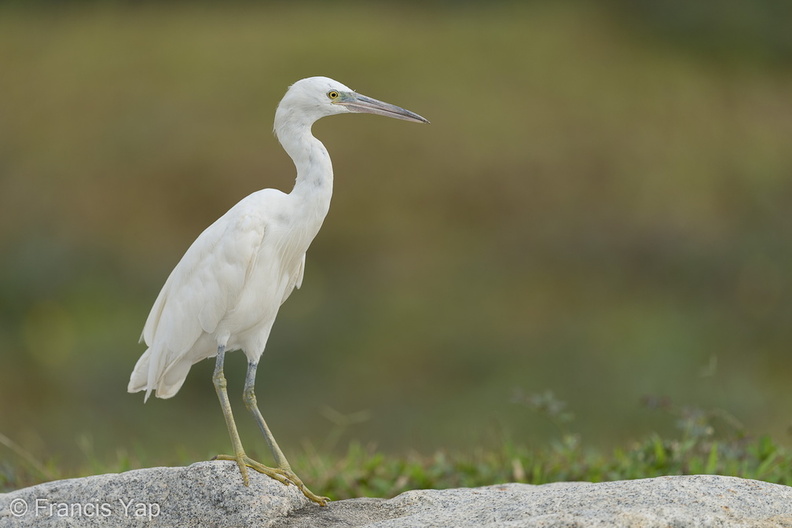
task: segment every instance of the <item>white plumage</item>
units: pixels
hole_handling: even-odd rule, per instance
[[[415,113],[358,94],[342,84],[325,77],[314,77],[295,82],[276,109],[274,132],[298,169],[296,182],[291,194],[267,188],[247,196],[200,234],[173,270],[159,294],[147,319],[141,339],[148,347],[135,366],[128,387],[129,392],[146,391],[146,400],[152,392],[159,398],[169,398],[178,393],[193,363],[217,355],[215,383],[235,450],[234,456],[247,483],[246,465],[287,483],[297,483],[308,497],[323,505],[327,500],[309,492],[290,469],[256,407],[253,389],[256,367],[265,347],[280,306],[302,282],[306,251],[319,230],[328,211],[332,194],[333,170],[327,150],[311,133],[311,125],[321,117],[348,112],[366,112],[418,122],[429,122]],[[247,458],[242,450],[227,398],[222,366],[225,350],[243,350],[249,362],[244,401],[259,423],[279,467],[273,470]]]
[[[203,359],[216,355],[218,345],[223,345],[229,350],[240,349],[246,352],[249,361],[256,362],[262,353],[279,306],[302,281],[305,253],[323,218],[319,217],[312,234],[297,233],[288,220],[298,214],[287,195],[274,190],[262,190],[245,198],[202,233],[189,249],[169,277],[155,302],[144,328],[142,338],[149,347],[136,366],[128,389],[132,392],[146,389],[146,398],[153,389],[159,398],[171,398],[180,388],[192,364]]]

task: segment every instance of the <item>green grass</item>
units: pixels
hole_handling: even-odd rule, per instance
[[[292,462],[303,479],[314,489],[336,500],[357,497],[391,497],[411,489],[473,487],[509,482],[536,484],[563,481],[586,481],[595,482],[690,474],[718,474],[792,485],[792,452],[768,436],[752,437],[726,412],[671,405],[667,400],[647,400],[647,406],[659,408],[677,418],[677,436],[664,438],[653,433],[640,440],[607,450],[588,447],[569,427],[574,419],[565,406],[549,392],[520,399],[521,403],[544,416],[558,428],[559,438],[545,445],[533,446],[506,440],[497,447],[468,450],[439,450],[429,455],[412,452],[399,456],[384,453],[372,445],[350,442],[344,452],[330,455],[319,452],[307,443]],[[60,471],[56,460],[41,460],[1,434],[0,442],[16,456],[0,465],[0,491],[8,491],[48,480],[124,471],[152,465],[147,455],[118,452],[115,460],[101,461],[93,454],[89,441],[83,446],[85,457],[82,467],[68,474]],[[181,455],[178,463],[186,465],[196,461]]]

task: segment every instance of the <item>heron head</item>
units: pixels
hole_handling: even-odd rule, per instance
[[[341,83],[326,77],[310,77],[296,82],[289,88],[279,107],[279,111],[289,112],[293,115],[298,112],[311,122],[326,116],[344,113],[370,113],[415,122],[428,123],[429,121],[419,115],[397,106],[374,99],[357,93]]]

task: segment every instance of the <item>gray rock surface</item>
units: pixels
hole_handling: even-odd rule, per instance
[[[398,527],[567,527],[743,527],[792,528],[792,491],[790,487],[737,478],[706,475],[661,477],[649,479],[600,483],[573,482],[541,485],[507,484],[468,489],[409,491],[389,500],[365,498],[336,501],[324,509],[309,502],[292,486],[287,487],[253,471],[249,488],[244,487],[234,462],[203,462],[180,468],[155,468],[51,482],[0,495],[0,527],[204,527],[237,527],[248,526],[286,528],[321,527],[393,528]]]

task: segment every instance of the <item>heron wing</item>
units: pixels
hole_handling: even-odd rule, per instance
[[[187,364],[181,382],[186,375],[190,365],[214,354],[216,345],[204,339],[200,348],[195,345],[203,335],[213,333],[220,322],[237,304],[246,281],[255,265],[259,250],[267,234],[267,224],[261,210],[263,196],[257,196],[257,200],[243,200],[204,231],[194,242],[171,273],[152,307],[141,336],[150,349],[146,352],[145,387],[148,392],[156,388],[161,391],[160,381],[165,373],[178,362]],[[138,365],[143,370],[143,356]],[[140,371],[138,379],[145,374]]]
[[[247,278],[255,263],[259,248],[266,235],[266,224],[246,214],[232,215],[233,209],[203,232],[190,247],[170,275],[153,306],[143,330],[143,340],[150,346],[158,342],[175,352],[186,352],[203,332],[212,333],[231,307],[235,306]]]
[[[304,275],[306,256],[304,252],[294,273],[289,276],[289,283],[284,293],[281,303],[282,304],[286,301],[295,288],[299,289],[301,287]]]

